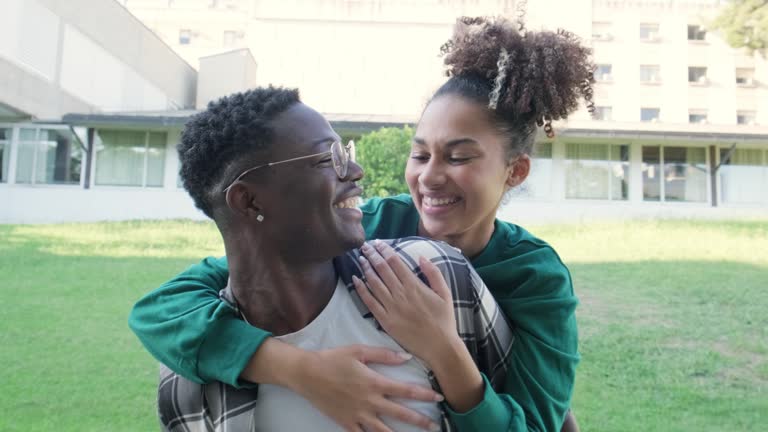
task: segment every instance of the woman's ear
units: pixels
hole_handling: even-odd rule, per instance
[[[531,161],[530,156],[526,154],[522,154],[515,159],[510,165],[508,169],[507,186],[510,188],[516,187],[525,181],[528,176],[530,171]]]

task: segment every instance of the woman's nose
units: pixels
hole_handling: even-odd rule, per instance
[[[441,163],[433,158],[423,167],[423,169],[419,176],[419,182],[427,187],[432,188],[442,185],[445,181],[445,171],[442,163]]]

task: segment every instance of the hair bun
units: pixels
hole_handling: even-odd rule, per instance
[[[563,119],[578,108],[580,99],[584,99],[590,112],[594,110],[592,86],[595,68],[591,60],[591,49],[583,45],[577,36],[564,30],[552,31],[524,31],[522,26],[502,17],[462,17],[457,20],[452,38],[441,47],[448,76],[474,75],[487,79],[492,89],[489,95],[490,107],[505,117],[510,116],[519,121],[530,123],[548,124],[553,120]],[[547,129],[548,135],[552,133],[551,124]]]

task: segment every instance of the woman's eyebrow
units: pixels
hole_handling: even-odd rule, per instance
[[[474,146],[478,144],[476,140],[468,137],[463,137],[448,141],[445,145],[446,149],[447,148],[455,147],[461,145],[465,145],[465,144]],[[412,140],[414,144],[422,146],[427,146],[426,141],[422,138],[418,137],[414,137]]]

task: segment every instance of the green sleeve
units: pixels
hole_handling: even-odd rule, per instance
[[[451,415],[460,431],[496,430],[501,431],[559,431],[569,408],[575,379],[575,370],[579,360],[575,308],[578,302],[573,293],[570,275],[553,250],[547,247],[529,250],[513,259],[515,267],[511,268],[512,262],[503,261],[481,269],[489,279],[506,279],[507,287],[491,289],[504,314],[510,321],[515,336],[503,394],[495,394],[487,383],[484,399],[478,406],[466,413]]]
[[[226,286],[228,275],[227,259],[206,258],[199,264],[193,266],[140,299],[133,308],[129,318],[129,325],[149,352],[156,358],[175,372],[197,383],[203,383],[217,380],[237,387],[249,385],[237,378],[260,345],[271,334],[249,325],[237,317],[233,309],[219,298],[218,292]]]
[[[517,431],[526,430],[525,416],[521,407],[508,395],[501,395],[494,392],[486,376],[482,374],[485,387],[483,399],[479,404],[467,412],[463,413],[458,413],[447,407],[449,415],[458,431]]]

